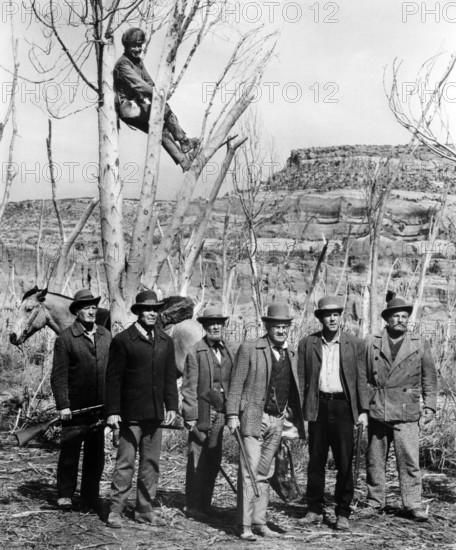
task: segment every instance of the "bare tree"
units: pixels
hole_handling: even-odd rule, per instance
[[[113,319],[122,323],[126,320],[129,305],[141,282],[151,288],[156,284],[161,268],[165,264],[182,226],[182,221],[197,181],[205,165],[227,140],[230,130],[253,100],[252,86],[257,85],[275,46],[275,35],[256,30],[243,35],[235,46],[232,55],[217,81],[203,121],[201,146],[191,168],[185,175],[177,199],[175,211],[153,256],[151,266],[145,263],[148,240],[154,236],[154,206],[157,188],[161,148],[161,139],[165,104],[187,70],[198,47],[208,35],[216,21],[211,16],[216,0],[174,0],[166,4],[158,0],[92,0],[81,5],[71,5],[71,27],[80,29],[83,35],[75,48],[71,49],[65,37],[69,22],[56,21],[54,17],[55,0],[50,0],[46,16],[40,13],[37,1],[30,1],[49,41],[59,44],[62,52],[54,71],[61,75],[71,70],[75,72],[79,81],[84,83],[97,94],[99,152],[99,185],[102,243],[107,281]],[[137,24],[137,20],[152,35],[160,27],[167,29],[161,44],[161,54],[152,101],[144,171],[139,202],[132,231],[131,245],[127,248],[125,239],[122,206],[122,184],[119,174],[118,138],[112,74],[116,56],[113,35],[132,19]],[[213,112],[216,94],[228,79],[234,79],[246,89],[240,97],[234,98],[225,104],[218,114]],[[184,41],[192,43],[177,77],[173,80],[179,51]],[[89,59],[94,59],[96,67],[96,80],[90,79],[85,65]]]
[[[57,220],[60,238],[60,248],[57,262],[55,267],[54,276],[51,286],[54,291],[59,292],[63,292],[68,276],[70,253],[73,246],[76,240],[81,233],[88,219],[99,202],[99,198],[95,197],[90,201],[78,222],[69,235],[67,234],[57,201],[56,192],[55,167],[52,152],[52,123],[50,119],[48,122],[48,136],[46,139],[46,143],[51,185],[52,200]],[[42,211],[38,242],[38,249],[40,241],[41,231],[43,216],[43,209]],[[37,249],[37,260],[39,252]]]
[[[255,111],[251,111],[248,116],[240,125],[244,134],[250,138],[241,149],[241,158],[236,158],[234,163],[233,180],[233,186],[244,216],[244,238],[243,249],[248,259],[251,275],[252,299],[256,314],[256,321],[261,327],[261,318],[264,313],[263,308],[263,300],[261,286],[261,272],[258,266],[258,247],[257,234],[259,227],[266,221],[265,210],[270,194],[265,188],[264,181],[272,176],[270,172],[274,165],[264,148],[261,122],[258,115]],[[269,174],[265,172],[266,167],[270,169]]]
[[[11,187],[17,171],[14,167],[13,158],[15,142],[18,131],[17,127],[16,110],[16,105],[17,83],[19,67],[18,50],[18,42],[16,35],[13,17],[11,15],[11,34],[12,48],[13,64],[11,92],[6,112],[2,123],[0,123],[0,143],[3,137],[5,129],[11,118],[12,129],[9,147],[7,167],[6,168],[6,177],[4,181],[2,180],[0,188],[0,219],[2,218],[9,199]],[[10,8],[12,8],[12,1],[10,0]],[[11,9],[10,14],[15,12]]]
[[[186,296],[195,264],[199,256],[204,245],[204,239],[211,216],[214,204],[227,173],[238,148],[243,145],[247,138],[243,138],[236,141],[228,141],[227,146],[227,152],[219,173],[213,186],[209,197],[204,206],[202,214],[185,246],[185,258],[182,273],[180,274],[179,289],[179,295]]]
[[[392,80],[389,88],[385,85],[389,106],[397,121],[413,135],[411,143],[419,142],[442,159],[444,165],[440,167],[435,179],[443,179],[447,181],[436,209],[431,219],[427,246],[428,252],[423,255],[412,321],[415,321],[419,306],[422,300],[426,275],[435,241],[438,235],[445,207],[449,186],[454,178],[456,158],[456,150],[449,123],[449,116],[446,111],[447,85],[451,83],[450,78],[455,73],[456,61],[456,54],[451,55],[446,67],[436,76],[438,69],[437,64],[441,59],[441,55],[437,54],[423,64],[414,82],[401,83],[399,77],[401,63],[395,60],[392,67]]]

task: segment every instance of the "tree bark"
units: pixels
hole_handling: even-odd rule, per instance
[[[131,247],[126,267],[126,274],[124,292],[124,296],[127,301],[131,300],[137,291],[141,276],[144,270],[144,260],[146,256],[147,241],[151,232],[151,223],[153,216],[153,207],[156,196],[161,148],[161,143],[165,106],[174,70],[175,60],[174,52],[179,40],[179,14],[177,2],[175,2],[163,48],[152,100],[149,124],[149,131],[143,180],[139,202],[133,229]]]
[[[99,60],[99,67],[101,71],[101,96],[98,108],[99,153],[99,178],[100,212],[102,244],[108,291],[110,296],[112,325],[115,330],[126,321],[127,313],[127,305],[122,295],[122,276],[125,266],[125,244],[123,232],[123,222],[122,187],[119,172],[117,116],[115,110],[114,91],[112,86],[113,80],[113,70],[116,60],[115,46],[112,38],[100,45]]]
[[[183,183],[178,195],[176,207],[170,223],[164,234],[163,238],[156,251],[154,260],[146,273],[145,280],[146,284],[150,289],[156,283],[160,272],[173,245],[177,235],[182,227],[183,220],[193,194],[196,182],[204,167],[207,163],[221,146],[226,139],[231,129],[250,104],[253,98],[252,94],[244,94],[233,106],[221,123],[219,127],[212,137],[194,161],[191,168],[185,175]]]
[[[196,262],[201,252],[204,242],[204,238],[212,213],[213,207],[230,166],[238,148],[245,142],[247,137],[232,144],[228,142],[228,150],[219,173],[213,186],[208,200],[205,206],[203,215],[198,225],[192,234],[185,248],[185,260],[179,284],[179,296],[187,296],[188,289]]]

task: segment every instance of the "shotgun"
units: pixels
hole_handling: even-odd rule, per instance
[[[39,435],[45,433],[51,426],[55,424],[61,419],[57,416],[47,422],[34,425],[19,431],[14,434],[20,447],[24,446],[30,441]],[[100,410],[102,409],[103,405],[97,405],[93,406],[75,410],[72,411],[72,415],[76,416],[82,414],[89,412]]]

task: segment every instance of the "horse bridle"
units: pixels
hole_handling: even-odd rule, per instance
[[[52,319],[49,315],[47,310],[42,302],[36,301],[37,306],[34,309],[30,318],[27,322],[23,331],[22,331],[24,338],[28,337],[29,332],[33,324],[41,309],[45,310],[44,311],[44,315],[46,320],[46,325],[50,328],[57,334],[59,334],[60,330],[58,326]]]

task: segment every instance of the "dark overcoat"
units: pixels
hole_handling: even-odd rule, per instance
[[[369,394],[367,384],[365,348],[364,343],[359,339],[345,332],[340,332],[340,373],[342,386],[350,406],[353,419],[357,423],[359,413],[369,409]],[[320,331],[300,339],[298,350],[298,370],[303,379],[303,413],[305,421],[313,421],[317,419],[319,403],[319,382],[322,363],[322,333]]]
[[[412,422],[419,420],[420,414],[420,399],[422,395],[425,407],[436,410],[437,388],[437,374],[429,343],[422,340],[419,335],[406,334],[404,340],[394,361],[392,359],[386,329],[382,333],[368,338],[367,345],[368,382],[372,391],[372,396],[370,406],[370,416],[382,420],[393,422],[397,421]]]
[[[210,417],[210,406],[205,400],[201,398],[201,394],[213,387],[213,381],[215,365],[215,359],[214,354],[207,342],[205,337],[194,345],[187,356],[183,373],[182,394],[183,399],[182,406],[182,413],[185,420],[197,420],[197,428],[204,431],[208,430],[211,424]],[[221,385],[226,395],[228,393],[232,367],[234,363],[234,356],[230,348],[223,342],[226,352],[221,365]]]
[[[101,326],[97,326],[93,344],[84,334],[84,330],[81,324],[76,321],[64,330],[56,339],[54,347],[53,365],[51,375],[51,385],[56,404],[58,410],[69,408],[73,410],[103,404],[105,395],[105,375],[111,339],[111,333]]]
[[[129,421],[154,420],[160,421],[164,420],[164,406],[168,410],[178,411],[178,393],[176,379],[176,366],[173,341],[166,333],[156,326],[154,332],[155,336],[153,344],[143,336],[134,324],[114,337],[111,344],[106,374],[106,393],[105,416],[120,415],[122,420]]]
[[[226,407],[226,414],[239,416],[243,436],[261,437],[262,415],[265,407],[266,397],[272,369],[272,361],[270,345],[266,335],[253,342],[246,342],[241,345],[236,357],[230,384]],[[288,347],[286,351],[291,365],[292,373],[292,379],[289,402],[293,407],[293,422],[297,425],[300,437],[304,438],[305,434],[300,397],[302,393],[296,362],[296,353]]]

